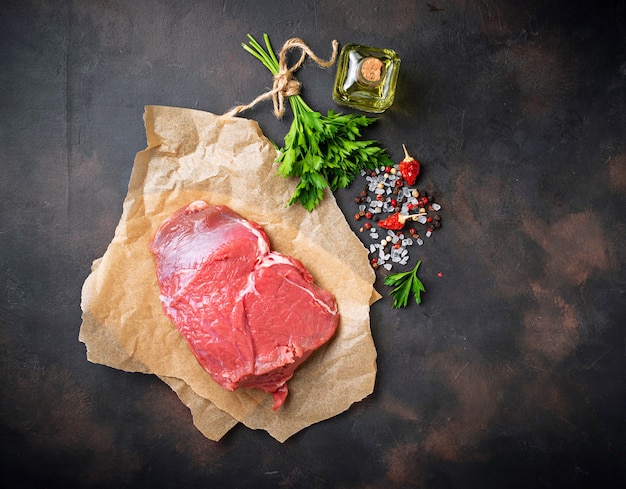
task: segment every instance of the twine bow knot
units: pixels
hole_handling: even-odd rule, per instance
[[[281,119],[284,114],[284,102],[285,98],[300,94],[301,83],[293,77],[293,73],[303,64],[307,56],[311,57],[320,67],[329,67],[335,62],[338,50],[338,41],[332,41],[333,51],[331,58],[327,61],[322,60],[310,49],[308,45],[298,38],[292,38],[285,42],[279,54],[279,72],[274,76],[272,89],[258,97],[248,104],[235,107],[225,114],[231,116],[235,115],[254,106],[259,102],[271,98],[273,101],[274,113],[277,118]],[[287,55],[291,50],[297,48],[301,50],[301,55],[297,62],[290,67],[287,64]]]

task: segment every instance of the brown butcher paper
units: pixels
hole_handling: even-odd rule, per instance
[[[148,147],[136,155],[121,218],[112,240],[103,256],[95,261],[83,287],[81,304],[83,317],[79,338],[87,347],[87,360],[122,370],[156,375],[172,388],[191,411],[195,426],[208,438],[217,441],[239,422],[253,429],[262,429],[281,442],[309,425],[337,415],[373,392],[376,374],[376,350],[371,336],[369,319],[370,305],[380,297],[373,287],[375,275],[368,261],[368,252],[351,230],[331,193],[327,192],[321,205],[310,213],[298,204],[286,207],[297,181],[277,176],[277,149],[263,134],[255,121],[239,117],[221,116],[197,110],[169,107],[147,106],[144,115]],[[181,335],[163,311],[160,301],[154,261],[148,246],[158,226],[176,210],[197,199],[228,206],[245,218],[258,222],[267,232],[273,249],[301,260],[319,285],[332,293],[338,301],[340,320],[335,336],[298,368],[288,384],[289,394],[284,405],[275,413],[272,408],[272,396],[255,389],[239,389],[231,393],[218,385],[198,363]]]

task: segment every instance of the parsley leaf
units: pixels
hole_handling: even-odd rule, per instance
[[[407,306],[410,295],[412,294],[417,304],[421,304],[421,292],[426,292],[423,284],[417,275],[417,271],[421,263],[421,259],[413,269],[409,271],[396,273],[388,276],[384,279],[384,284],[394,287],[390,294],[394,299],[392,308],[401,308]]]
[[[299,95],[292,95],[289,100],[294,116],[289,131],[284,137],[284,144],[276,161],[279,165],[278,174],[284,177],[294,177],[300,179],[287,206],[299,202],[310,212],[321,203],[326,188],[335,191],[349,186],[362,170],[394,165],[386,151],[376,140],[361,140],[361,130],[373,123],[377,119],[355,114],[340,114],[330,110],[324,115],[312,110]],[[268,35],[264,34],[265,49],[252,36],[248,34],[249,44],[242,44],[243,48],[264,64],[273,75],[277,75],[280,69],[278,61],[270,43]]]

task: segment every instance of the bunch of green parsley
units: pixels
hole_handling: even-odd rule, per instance
[[[340,114],[330,110],[325,116],[311,109],[299,94],[290,96],[289,100],[293,113],[293,120],[277,159],[279,164],[278,173],[284,177],[297,177],[299,181],[288,205],[300,202],[310,213],[322,201],[326,187],[332,191],[348,187],[361,171],[394,164],[385,150],[376,140],[361,140],[361,129],[373,123],[376,119],[354,114]],[[264,34],[265,49],[249,34],[249,44],[242,44],[243,48],[260,61],[274,76],[280,72],[279,63],[271,45],[268,36]]]

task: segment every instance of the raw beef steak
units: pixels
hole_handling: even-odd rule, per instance
[[[335,297],[313,283],[313,277],[297,259],[271,251],[268,237],[260,225],[243,218],[226,206],[214,206],[202,201],[195,201],[175,213],[160,226],[149,248],[156,258],[156,269],[163,308],[187,341],[198,361],[217,383],[231,391],[241,387],[261,389],[273,395],[275,411],[282,405],[288,393],[286,382],[291,378],[295,370],[311,353],[329,340],[335,332],[339,318]]]

